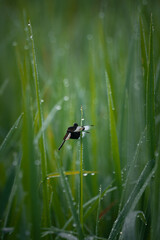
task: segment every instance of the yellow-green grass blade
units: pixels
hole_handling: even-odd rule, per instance
[[[69,176],[78,175],[80,174],[80,171],[65,171],[64,174],[65,176]],[[61,176],[60,173],[56,172],[57,173],[53,173],[47,174],[47,178],[46,176],[47,179],[56,178]],[[91,174],[92,175],[98,173],[95,171],[89,171],[83,170],[83,175],[86,175]]]

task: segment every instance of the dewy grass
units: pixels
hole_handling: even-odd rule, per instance
[[[160,231],[158,226],[160,213],[159,185],[160,167],[159,161],[160,129],[160,86],[159,82],[160,70],[160,34],[158,30],[160,26],[160,15],[156,13],[160,2],[155,0],[153,5],[150,0],[144,4],[140,1],[126,1],[121,3],[122,8],[117,8],[116,2],[110,1],[109,5],[103,4],[99,1],[88,1],[82,0],[79,7],[75,7],[74,1],[64,1],[63,5],[57,1],[55,5],[52,0],[44,1],[43,5],[34,1],[17,1],[13,8],[4,1],[0,9],[2,21],[0,21],[1,32],[0,49],[0,87],[0,153],[0,216],[0,237],[3,230],[4,239],[23,239],[30,238],[34,239],[41,238],[44,228],[49,230],[44,233],[44,238],[51,237],[59,239],[68,237],[70,232],[72,238],[99,239],[116,236],[124,229],[128,219],[128,215],[136,221],[135,237],[138,233],[138,238],[154,240],[159,237]],[[67,127],[80,119],[80,107],[82,103],[85,114],[86,123],[95,125],[94,131],[85,138],[81,139],[77,148],[76,140],[71,140],[67,142],[62,150],[57,153],[58,146]],[[32,21],[33,33],[31,26],[22,22],[22,9],[26,9]],[[147,222],[147,227],[136,219],[135,211],[143,212]],[[150,160],[155,157],[156,161],[155,176],[152,172]],[[16,159],[22,152],[22,159],[20,169],[16,163]],[[100,211],[100,225],[98,219],[97,207],[101,198]],[[60,156],[59,161],[63,167],[60,171],[58,167],[56,153]],[[18,169],[16,183],[11,175]],[[149,26],[149,17],[151,11],[153,23]],[[148,137],[140,137],[145,128]],[[101,184],[103,192],[99,195],[99,188]],[[99,226],[95,237],[96,222]],[[112,188],[105,188],[112,182]],[[106,92],[105,76],[108,84]],[[23,112],[23,124],[21,128],[22,113]],[[18,117],[17,124],[12,125]],[[92,176],[93,170],[98,173]],[[143,172],[145,165],[148,170]],[[132,209],[133,215],[128,212]],[[106,70],[109,81],[105,75]]]
[[[119,152],[118,137],[116,132],[116,128],[114,112],[115,108],[114,110],[112,95],[111,88],[107,72],[105,74],[107,90],[108,101],[109,115],[110,133],[111,139],[112,153],[115,170],[115,174],[117,186],[119,186],[118,187],[120,191],[122,187],[121,178],[121,172],[120,159]]]
[[[36,94],[36,98],[38,110],[39,126],[39,130],[43,129],[42,130],[42,133],[40,137],[39,144],[40,142],[41,163],[42,177],[43,181],[46,177],[47,173],[47,169],[46,150],[44,137],[43,124],[43,119],[41,103],[40,92],[39,81],[38,76],[38,72],[37,67],[35,50],[34,43],[32,28],[30,20],[28,24],[29,32],[29,37],[31,41],[32,51],[33,70],[33,74],[35,82]],[[44,203],[43,205],[44,215],[43,213],[44,221],[44,226],[49,226],[50,224],[50,217],[49,206],[48,202],[49,198],[48,192],[47,183],[45,180],[43,183],[43,199]]]
[[[82,135],[82,131],[80,134],[80,221],[82,228],[83,231],[83,144]],[[81,127],[83,124],[83,108],[82,105],[80,110],[81,112]]]

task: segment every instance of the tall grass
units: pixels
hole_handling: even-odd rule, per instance
[[[0,239],[124,239],[153,240],[158,239],[160,233],[159,226],[160,204],[159,178],[160,170],[159,158],[160,136],[160,45],[160,32],[159,1],[154,2],[114,1],[64,1],[60,2],[50,0],[42,3],[35,1],[25,3],[17,1],[13,5],[7,1],[3,2],[0,11],[1,20],[0,59],[0,164]],[[75,121],[80,125],[93,124],[94,128],[83,139],[66,141],[61,150],[57,150],[67,130]]]

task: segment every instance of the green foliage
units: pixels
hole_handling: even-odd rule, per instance
[[[159,1],[123,1],[72,1],[17,1],[13,3],[9,1],[2,1],[0,10],[1,22],[0,47],[1,51],[0,60],[0,239],[111,239],[156,240],[160,234],[159,226],[160,206],[160,166],[159,162],[160,132],[160,29]],[[83,139],[66,141],[62,149],[58,150],[66,131],[74,122],[85,125],[90,124],[95,125]]]

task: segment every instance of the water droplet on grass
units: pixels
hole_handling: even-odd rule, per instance
[[[84,172],[83,176],[87,176],[89,174],[85,173]]]
[[[59,105],[57,105],[56,108],[56,110],[61,110],[61,106]]]
[[[76,223],[73,223],[73,227],[76,227],[77,226]]]
[[[68,96],[64,96],[64,101],[68,101],[69,99],[69,97]]]

